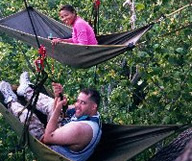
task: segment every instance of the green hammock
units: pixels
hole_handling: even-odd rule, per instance
[[[97,36],[97,38],[99,45],[79,45],[67,43],[60,43],[54,46],[54,53],[52,53],[53,47],[50,39],[49,41],[48,37],[51,33],[53,37],[67,38],[71,37],[72,29],[54,20],[39,12],[31,7],[29,7],[28,10],[30,14],[36,33],[38,37],[39,43],[45,46],[47,51],[47,55],[55,59],[61,63],[65,65],[69,65],[76,68],[87,68],[99,64],[127,51],[132,49],[136,44],[143,34],[147,32],[154,24],[150,24],[135,30],[131,32],[126,32]],[[23,41],[28,44],[34,47],[38,47],[38,46],[34,32],[27,10],[24,10],[4,18],[0,20],[0,32],[8,34],[10,36]]]
[[[68,159],[63,157],[63,156],[58,153],[57,153],[52,150],[47,146],[43,144],[38,140],[29,134],[29,139],[29,143],[28,144],[33,153],[42,161],[58,161],[56,160],[63,161],[69,161]],[[22,124],[21,123],[18,118],[17,118],[11,113],[10,113],[4,105],[0,103],[0,112],[4,117],[9,124],[10,124],[13,129],[17,134],[20,138],[23,134],[23,129],[24,125]],[[24,134],[27,135],[28,135],[28,134]]]

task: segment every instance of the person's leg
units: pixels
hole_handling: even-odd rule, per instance
[[[31,135],[36,137],[37,139],[41,139],[41,138],[44,133],[44,126],[39,120],[35,114],[33,114],[30,119],[29,130],[29,131]],[[17,117],[18,117],[21,123],[25,123],[26,119],[26,118],[30,116],[30,112],[26,109],[24,109],[24,105],[23,107],[20,103],[16,102],[11,102],[9,106],[11,113]]]
[[[7,82],[3,81],[1,82],[0,83],[0,90],[4,97],[5,101],[4,101],[7,105],[11,112],[12,113],[17,117],[18,117],[21,122],[21,123],[25,123],[26,118],[28,114],[28,110],[27,109],[23,110],[24,108],[21,104],[17,102],[17,97],[15,93],[12,90],[11,85]],[[36,115],[33,114],[30,121],[29,129],[30,133],[38,139],[40,139],[44,133],[44,127],[43,125],[36,116]]]
[[[4,81],[1,81],[0,84],[0,92],[3,94],[4,98],[4,103],[7,104],[12,101],[17,101],[17,96],[16,95],[12,90],[10,84]]]
[[[26,100],[28,100],[29,101],[33,95],[34,90],[30,87],[30,84],[32,84],[29,79],[29,77],[28,72],[23,72],[20,77],[20,81],[19,79],[20,85],[17,90],[17,94],[21,96],[24,96]],[[38,100],[36,104],[36,108],[44,114],[48,116],[48,118],[50,118],[50,114],[51,116],[54,100],[54,99],[44,94],[40,93],[38,99]]]
[[[38,99],[38,100],[36,104],[36,108],[44,114],[48,116],[48,121],[53,111],[54,99],[44,94],[40,93]]]

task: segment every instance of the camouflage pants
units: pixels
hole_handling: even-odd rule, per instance
[[[44,114],[48,116],[49,119],[51,115],[52,114],[52,110],[54,101],[55,100],[51,98],[41,93],[40,92],[36,106],[36,108]],[[29,132],[38,139],[40,139],[44,133],[44,126],[39,120],[35,114],[33,114],[30,121],[29,128]],[[26,118],[28,114],[28,109],[24,109],[24,106],[17,102],[12,102],[10,106],[10,109],[13,114],[17,117],[18,117],[21,122],[24,123]],[[32,97],[32,91],[30,94],[29,92],[26,99],[30,99],[31,95]]]

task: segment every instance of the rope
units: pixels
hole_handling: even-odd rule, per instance
[[[94,32],[95,34],[99,33],[99,12],[100,2],[101,4],[100,0],[94,0],[93,2],[92,15],[94,19]]]
[[[25,6],[27,10],[28,14],[32,27],[33,31],[35,35],[36,41],[39,49],[40,45],[36,31],[32,20],[31,14],[30,14],[28,5],[26,1],[27,0],[24,0]]]
[[[165,19],[170,17],[175,14],[191,6],[192,6],[192,2],[191,4],[188,4],[172,12],[168,14],[164,14],[158,19],[153,22],[156,23],[160,22]]]
[[[92,15],[94,19],[94,32],[96,36],[98,32],[99,34],[99,12],[100,2],[101,4],[100,0],[94,0],[93,2]],[[94,71],[94,84],[98,83],[97,82],[97,72],[96,74],[98,66],[96,64]]]
[[[181,27],[169,32],[163,34],[158,36],[159,37],[164,37],[169,36],[174,33],[178,31],[180,31],[189,27],[192,27],[192,23],[187,23],[189,24],[186,24]],[[140,47],[144,44],[148,42],[153,41],[153,38],[146,40],[136,44],[135,46],[138,47]]]
[[[180,8],[169,14],[165,14],[166,17],[169,17],[178,12],[179,12],[184,9],[190,6],[192,6],[192,2],[191,4],[188,4]]]
[[[150,79],[155,86],[162,92],[164,97],[168,99],[166,100],[170,100],[167,98],[169,98],[167,92],[166,94],[163,88],[161,88],[161,86],[152,79]],[[189,64],[190,68],[189,67],[188,71],[186,71],[184,75],[185,75],[184,79],[183,80],[180,84],[181,87],[184,88],[186,84],[185,84],[187,80],[187,78],[192,68]],[[181,91],[180,93],[176,93],[178,94],[170,101],[166,103],[168,104],[172,104],[170,105],[173,106],[181,95]],[[187,25],[185,25],[185,26],[178,29],[174,31],[175,32],[177,32],[178,31],[186,28],[192,26],[192,23],[191,23]],[[174,33],[172,32],[168,32],[170,33],[164,34],[160,37],[164,37],[171,34],[172,33]],[[139,45],[141,46],[142,44],[148,42],[146,41],[144,42],[143,42],[137,45],[137,46]],[[148,103],[144,100],[141,100],[145,103]],[[147,61],[144,66],[148,64]],[[144,68],[145,70],[146,72],[146,68]],[[151,61],[153,60],[148,60]],[[138,98],[140,99],[139,96]]]
[[[21,49],[22,52],[27,63],[29,68],[30,68],[33,73],[35,73],[35,70],[32,66],[29,60],[29,59],[23,50]]]
[[[24,0],[25,6],[27,10],[30,21],[34,32],[37,44],[39,48],[39,55],[38,62],[40,61],[40,65],[37,77],[33,95],[32,96],[28,103],[28,104],[24,107],[28,109],[28,111],[27,115],[25,119],[23,131],[23,135],[21,135],[20,142],[19,146],[22,151],[23,155],[23,160],[25,160],[25,149],[26,147],[29,143],[29,132],[28,132],[30,121],[34,112],[35,108],[38,98],[40,91],[47,78],[48,77],[46,71],[45,73],[43,63],[45,56],[45,55],[42,55],[42,52],[40,50],[43,50],[42,46],[40,46],[40,45],[36,31],[32,20],[31,15],[29,11],[29,8],[27,4],[26,0]],[[41,72],[43,77],[42,81],[39,82],[40,72]],[[44,53],[45,54],[45,51]]]
[[[55,47],[53,43],[52,46],[52,54],[51,52],[52,56],[52,66],[51,70],[52,72],[52,76],[54,73],[54,58],[53,60],[54,52],[54,47]]]
[[[36,81],[34,89],[34,92],[31,98],[28,102],[24,109],[28,109],[27,115],[24,123],[23,134],[22,136],[21,134],[20,142],[19,146],[22,151],[23,155],[23,160],[25,160],[25,149],[26,147],[29,143],[29,127],[30,121],[34,113],[36,104],[37,103],[40,91],[42,88],[45,82],[48,77],[47,73],[44,70],[44,60],[47,65],[48,65],[45,58],[46,58],[46,51],[44,47],[40,45],[38,37],[32,20],[31,15],[29,11],[29,8],[27,4],[26,0],[24,0],[25,6],[27,10],[30,21],[35,35],[36,40],[39,50],[39,58],[36,60],[38,73],[36,77]],[[31,64],[29,62],[25,54],[24,53],[25,59],[26,59],[31,70],[34,72],[34,71]],[[43,79],[39,82],[40,74],[41,72],[42,74]],[[54,52],[54,48],[53,46],[53,51],[51,52]]]
[[[192,2],[191,4],[186,5],[170,13],[170,14],[163,15],[157,20],[153,22],[156,23],[157,23],[175,14],[176,13],[177,13],[187,8],[188,7],[192,6]],[[183,26],[173,31],[160,35],[159,37],[163,37],[171,35],[171,34],[184,29],[192,26],[192,23],[187,23],[189,24],[186,24]],[[165,93],[163,94],[165,95],[163,96],[168,98],[167,94],[166,94],[160,86],[152,80],[153,84],[161,90],[161,92]],[[180,93],[174,98],[176,99],[171,100],[173,101],[168,103],[172,103],[171,105],[175,104],[177,99],[181,95]],[[152,41],[152,39],[150,40],[141,42],[141,43],[136,44],[137,47],[139,47],[146,43],[147,42]],[[137,98],[145,103],[148,103],[142,98],[140,98],[133,90],[133,93]],[[184,81],[180,84],[183,86],[184,86]],[[185,76],[187,76],[187,75],[189,71],[187,71]],[[191,71],[191,68],[190,69]]]
[[[47,73],[43,71],[43,79],[37,84],[36,85],[34,88],[34,92],[31,98],[28,102],[28,104],[24,107],[28,109],[27,115],[24,123],[23,134],[20,139],[20,144],[23,148],[24,149],[27,145],[29,143],[29,139],[28,130],[30,122],[31,119],[33,114],[34,114],[35,107],[38,100],[38,98],[41,88],[42,90],[43,85],[48,77]]]
[[[37,33],[35,29],[35,28],[31,15],[29,11],[29,8],[27,3],[26,0],[23,0],[25,4],[25,6],[27,10],[28,14],[32,27],[36,40],[38,48],[42,47],[41,46],[38,38]],[[46,60],[46,58],[44,61],[46,65],[47,66],[49,71],[51,71],[51,70]],[[32,65],[29,65],[30,69],[32,69],[31,66]],[[38,56],[41,57],[41,55]],[[33,72],[35,71],[33,70],[32,70]],[[53,74],[52,76],[54,77]]]
[[[181,11],[187,8],[188,7],[192,6],[192,2],[191,4],[188,4],[174,11],[169,14],[162,15],[159,19],[153,21],[153,23],[157,23],[163,21],[161,20],[165,20],[165,18],[167,18],[175,14],[176,13]],[[169,36],[171,34],[184,29],[189,27],[192,26],[192,23],[187,23],[189,24],[186,24],[183,26],[177,29],[167,33],[161,35],[158,37],[162,37]],[[141,42],[135,45],[137,46],[141,46],[147,42],[152,41],[152,39],[149,39],[151,40]]]
[[[187,23],[189,24],[186,24],[181,27],[174,30],[170,32],[168,32],[159,36],[160,37],[165,37],[171,35],[171,34],[184,29],[190,27],[192,27],[192,23]]]

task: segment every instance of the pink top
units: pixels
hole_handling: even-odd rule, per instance
[[[82,17],[77,16],[77,17],[73,25],[72,38],[69,39],[71,43],[79,44],[84,45],[97,45],[97,40],[96,40],[94,32],[92,28],[86,21],[81,18]]]

